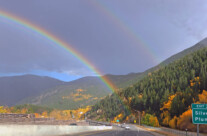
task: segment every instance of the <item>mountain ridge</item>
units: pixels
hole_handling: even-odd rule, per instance
[[[33,95],[37,95],[43,92],[49,88],[64,84],[66,82],[63,82],[59,80],[44,76],[44,77],[37,76],[33,75],[22,75],[20,76],[4,77],[0,77],[0,88],[1,86],[0,93],[0,104],[3,105],[7,105],[9,106],[14,104],[25,97],[31,96]]]
[[[77,89],[79,89],[88,90],[81,94],[83,96],[78,96],[85,98],[86,96],[90,96],[90,98],[96,98],[100,99],[109,94],[112,93],[103,83],[99,78],[106,77],[116,86],[120,89],[124,89],[136,83],[141,79],[146,76],[150,73],[159,69],[165,66],[182,58],[188,54],[195,51],[207,46],[207,37],[200,42],[191,47],[184,50],[170,57],[162,62],[158,65],[152,68],[140,73],[130,73],[126,75],[116,75],[108,74],[104,75],[101,77],[91,76],[83,77],[79,79],[68,82],[64,82],[59,80],[53,79],[59,83],[56,84],[55,82],[54,86],[48,86],[45,88],[39,90],[36,94],[32,93],[33,91],[29,91],[32,92],[27,97],[23,98],[24,97],[19,98],[13,102],[14,103],[8,101],[14,99],[13,97],[8,97],[9,93],[4,93],[6,92],[5,90],[3,94],[1,89],[0,93],[4,95],[1,96],[7,96],[7,102],[6,100],[2,98],[0,102],[1,104],[5,105],[26,104],[24,103],[45,104],[47,107],[49,103],[55,103],[53,104],[60,103],[55,106],[57,109],[59,105],[62,109],[71,107],[73,108],[78,106],[60,106],[65,104],[63,103],[69,103],[66,101],[62,101],[61,98],[65,98],[65,94],[68,98],[70,95],[70,93],[75,93]],[[0,77],[0,87],[5,86],[1,84],[1,79],[8,79],[13,77]],[[50,79],[50,77],[45,76],[41,76],[40,79]],[[91,102],[90,101],[87,103],[91,104],[95,104],[96,100]],[[23,77],[30,77],[34,75],[32,75],[23,75]],[[86,101],[81,101],[75,105],[77,105],[89,100],[84,100]],[[27,93],[24,87],[23,94]],[[12,78],[17,78],[22,76],[15,76]],[[70,103],[75,103],[74,101],[70,101]],[[26,83],[30,80],[26,80],[25,83]],[[35,89],[35,86],[30,87]],[[85,93],[89,91],[89,94]],[[92,94],[96,94],[93,97]],[[18,87],[17,85],[17,91],[18,89],[19,85]],[[37,77],[39,76],[35,76],[33,77]],[[53,102],[53,100],[57,101]],[[1,101],[5,101],[5,103],[3,102]],[[22,84],[24,84],[23,81]],[[30,88],[25,88],[28,89]]]

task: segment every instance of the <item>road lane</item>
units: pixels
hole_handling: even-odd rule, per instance
[[[137,127],[133,125],[128,125],[130,126],[130,130],[125,130],[124,128],[116,127],[115,127],[111,130],[99,131],[89,132],[73,135],[74,136],[153,136],[153,134],[152,134],[147,131]]]
[[[93,132],[82,134],[72,135],[75,136],[154,136],[150,133],[145,131],[141,131],[125,130],[119,130],[121,131],[111,130],[113,131],[98,132],[100,131]]]

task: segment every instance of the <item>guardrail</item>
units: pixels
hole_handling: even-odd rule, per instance
[[[89,125],[94,125],[98,126],[103,125],[108,126],[112,126],[112,123],[107,122],[103,122],[91,120],[86,120],[86,122],[89,122]]]
[[[143,125],[143,126],[148,128],[153,129],[160,131],[164,131],[169,133],[174,134],[178,136],[197,136],[197,133],[196,132],[192,132],[179,130],[169,128],[163,127],[155,127]],[[199,136],[206,136],[207,134],[204,134],[200,133]]]
[[[196,132],[192,132],[179,130],[169,128],[161,127],[161,130],[164,131],[174,134],[178,135],[179,136],[197,136],[197,133]],[[199,133],[199,136],[206,136],[207,134],[205,134]]]

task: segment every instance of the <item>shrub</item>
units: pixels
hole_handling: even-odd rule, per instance
[[[145,114],[144,118],[143,116],[141,122],[141,123],[147,125],[157,127],[159,127],[159,123],[157,117],[153,115],[149,114]]]

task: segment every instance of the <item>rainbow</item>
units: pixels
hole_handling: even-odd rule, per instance
[[[73,56],[79,60],[80,62],[86,66],[97,75],[108,88],[114,93],[117,88],[106,76],[102,76],[102,72],[97,69],[94,65],[81,54],[70,45],[51,33],[50,33],[42,28],[24,19],[13,15],[7,12],[0,10],[0,19],[4,19],[10,22],[17,24],[17,25],[33,32],[48,40],[56,45],[61,47],[68,52]]]
[[[156,65],[160,63],[160,61],[153,51],[150,48],[142,39],[141,41],[141,36],[136,33],[133,28],[132,28],[122,19],[117,15],[110,9],[101,1],[97,0],[93,0],[95,1],[89,1],[93,7],[100,11],[102,14],[112,22],[113,22],[115,26],[122,30],[126,35],[129,38],[133,40],[136,44],[136,46],[137,46],[141,47],[144,52],[151,58]]]

